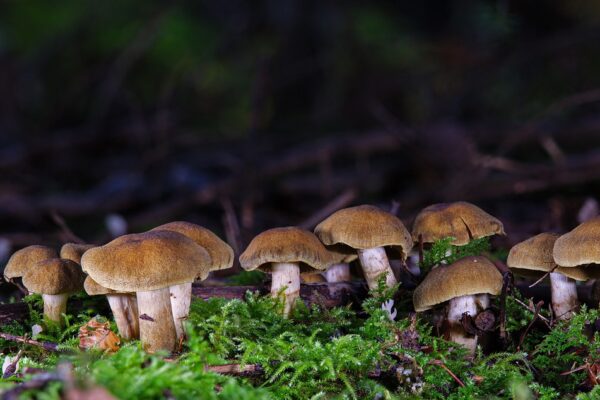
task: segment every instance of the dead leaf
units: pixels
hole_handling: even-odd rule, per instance
[[[115,352],[119,349],[120,339],[115,333],[110,330],[110,324],[108,321],[104,322],[100,322],[95,318],[93,318],[79,329],[79,345],[80,349],[85,350],[93,348],[111,352]]]

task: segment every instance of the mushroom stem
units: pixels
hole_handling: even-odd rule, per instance
[[[381,275],[385,274],[385,278],[386,287],[391,287],[397,283],[397,281],[390,266],[384,247],[377,247],[375,248],[361,250],[359,248],[358,253],[359,259],[362,266],[367,284],[370,290],[376,289],[378,285],[378,280]]]
[[[175,348],[177,337],[171,307],[169,287],[157,289],[158,290],[137,292],[138,309],[140,314],[139,318],[140,340],[145,351],[150,352],[155,352],[161,350],[172,352]]]
[[[139,338],[139,333],[138,310],[136,298],[129,294],[107,294],[106,296],[108,301],[120,335],[124,340],[131,340]]]
[[[469,352],[469,354],[474,354],[477,344],[477,337],[468,334],[463,327],[461,321],[463,314],[466,313],[472,317],[476,316],[478,309],[478,303],[482,304],[477,297],[481,297],[482,295],[477,296],[473,295],[466,295],[453,298],[449,302],[448,315],[447,319],[449,324],[449,333],[448,331],[449,340],[464,346]]]
[[[55,322],[62,324],[62,315],[66,313],[68,294],[59,294],[55,295],[43,294],[42,295],[44,306],[44,316],[48,319]]]
[[[188,319],[189,315],[192,293],[192,282],[184,283],[183,284],[175,285],[169,287],[171,304],[174,322],[178,339],[183,338],[185,334],[184,325],[185,321]]]
[[[346,282],[352,280],[350,271],[350,267],[348,263],[338,263],[340,264],[335,264],[328,268],[323,274],[327,282]]]
[[[556,272],[551,272],[550,274],[551,296],[552,306],[556,319],[562,320],[565,319],[570,319],[579,308],[580,303],[578,301],[576,284],[574,280]]]
[[[296,299],[299,298],[300,286],[300,270],[297,263],[272,263],[272,275],[271,296],[277,298],[282,298],[284,306],[283,313],[284,317],[287,318],[291,312]]]

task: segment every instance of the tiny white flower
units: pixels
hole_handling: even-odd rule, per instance
[[[382,311],[383,310],[387,312],[387,314],[388,318],[392,321],[394,321],[397,315],[397,310],[393,308],[394,304],[394,300],[389,300],[381,304]]]
[[[36,324],[32,326],[32,337],[35,337],[40,334],[43,330],[43,329],[40,324]]]

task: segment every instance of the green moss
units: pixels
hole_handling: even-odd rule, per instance
[[[309,308],[299,302],[290,319],[281,318],[281,304],[270,298],[248,293],[244,300],[211,299],[207,301],[193,300],[188,325],[189,339],[183,353],[177,361],[166,361],[161,354],[147,356],[137,342],[126,345],[113,355],[77,351],[49,357],[39,349],[7,342],[0,343],[4,352],[14,354],[22,347],[28,364],[52,370],[60,360],[72,363],[80,385],[100,385],[122,399],[174,397],[180,399],[306,399],[360,399],[367,398],[390,399],[557,399],[578,391],[585,377],[584,371],[562,376],[562,373],[594,359],[598,353],[595,334],[588,331],[598,317],[597,312],[584,309],[569,323],[560,324],[544,337],[544,332],[530,332],[521,352],[514,351],[520,333],[534,316],[508,297],[507,310],[511,316],[507,327],[513,341],[509,345],[509,351],[468,359],[464,349],[435,335],[434,330],[425,320],[414,316],[406,309],[399,309],[398,315],[406,317],[393,319],[380,305],[398,294],[397,288],[387,289],[382,283],[363,304],[359,312],[348,306],[327,310],[315,305]],[[85,313],[77,317],[67,316],[65,328],[49,327],[45,335],[74,350],[76,345],[76,329],[89,315]],[[264,372],[245,378],[231,378],[206,371],[206,366],[230,363],[245,365],[258,363]],[[31,320],[8,327],[16,334],[28,331],[32,322],[39,321],[39,302],[34,298],[29,301],[32,308]],[[63,388],[54,384],[42,390],[28,393],[29,398],[58,398]],[[0,382],[5,389],[25,378],[12,378]],[[580,399],[594,398],[592,392]]]

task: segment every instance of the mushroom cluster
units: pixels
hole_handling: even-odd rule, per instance
[[[418,314],[434,309],[443,312],[446,338],[463,346],[473,354],[480,338],[465,326],[465,318],[473,318],[490,307],[490,297],[500,294],[504,279],[494,263],[480,253],[461,258],[456,250],[476,239],[505,234],[501,221],[471,203],[457,202],[427,206],[416,216],[411,233],[395,215],[370,205],[355,206],[336,211],[317,225],[313,232],[294,226],[269,229],[255,236],[239,257],[240,266],[247,271],[260,270],[271,276],[271,296],[280,301],[282,317],[289,318],[300,295],[301,283],[337,282],[351,279],[350,264],[357,264],[356,276],[362,274],[369,289],[376,289],[382,281],[388,288],[398,284],[398,279],[390,264],[392,258],[404,264],[416,241],[425,250],[438,240],[449,240],[455,256],[448,262],[448,256],[434,265],[413,292],[413,306]],[[5,279],[43,296],[45,317],[60,324],[70,294],[84,289],[89,296],[106,296],[120,335],[125,340],[140,339],[145,350],[152,352],[161,350],[172,351],[185,339],[185,322],[189,317],[193,282],[207,279],[211,272],[232,267],[235,255],[231,247],[208,229],[189,222],[175,221],[154,228],[146,232],[123,235],[101,246],[67,243],[58,252],[46,246],[30,246],[13,253],[4,271]],[[517,274],[538,278],[549,275],[551,287],[552,306],[556,319],[569,319],[578,308],[576,282],[600,277],[600,249],[595,245],[600,239],[600,217],[582,224],[567,234],[542,233],[513,246],[506,264]]]

